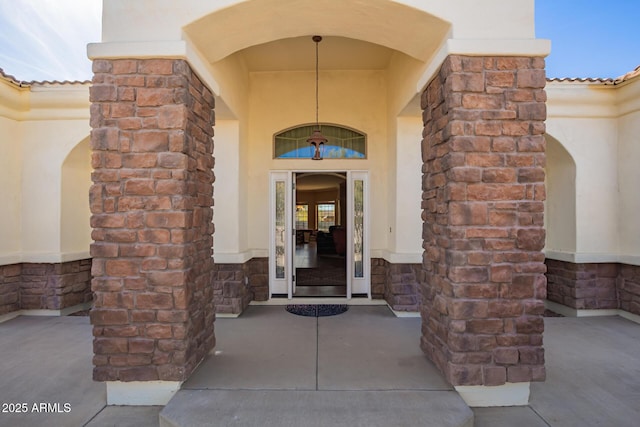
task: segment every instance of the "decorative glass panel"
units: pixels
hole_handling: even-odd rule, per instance
[[[285,245],[286,233],[285,190],[286,186],[284,181],[276,181],[276,192],[275,233],[275,254],[276,274],[276,278],[281,279],[285,278]]]
[[[354,130],[333,125],[321,125],[321,131],[328,141],[324,146],[323,158],[362,159],[366,158],[366,136]],[[283,159],[290,158],[312,158],[314,154],[314,148],[306,141],[312,134],[316,127],[315,125],[306,125],[290,129],[275,135],[274,140],[274,158],[279,158]]]
[[[360,278],[364,277],[364,265],[363,261],[364,255],[364,244],[363,240],[364,234],[364,181],[360,180],[354,180],[354,227],[353,231],[354,245],[354,278]]]
[[[304,230],[309,228],[308,223],[308,204],[296,204],[296,221],[295,228],[299,230]]]
[[[318,230],[325,232],[329,232],[329,227],[336,225],[335,218],[335,204],[331,203],[324,204],[317,204],[317,216]]]

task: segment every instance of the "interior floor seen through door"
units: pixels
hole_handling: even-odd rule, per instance
[[[295,255],[296,265],[295,272],[296,280],[295,297],[346,297],[346,260],[344,255],[332,254],[317,254],[317,242],[309,242],[296,245],[296,251]]]

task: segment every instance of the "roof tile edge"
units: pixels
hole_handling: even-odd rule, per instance
[[[597,83],[617,85],[623,83],[639,76],[640,76],[640,65],[633,70],[623,75],[616,78],[567,78],[569,77],[561,78],[547,78],[547,82],[568,82],[591,83]]]
[[[36,80],[28,81],[22,81],[18,79],[12,75],[8,74],[0,67],[0,78],[10,83],[20,87],[29,87],[35,85],[65,85],[84,84],[91,83],[91,80],[86,80],[82,81],[76,80],[72,81],[68,80],[61,81],[57,80],[44,80],[40,81]]]

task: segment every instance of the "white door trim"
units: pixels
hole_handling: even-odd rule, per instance
[[[275,294],[281,295],[286,293],[291,299],[292,267],[293,257],[291,243],[292,224],[291,205],[292,171],[271,171],[269,174],[269,193],[270,197],[269,206],[269,292],[270,299]],[[284,230],[276,231],[276,187],[279,182],[284,184]],[[277,266],[277,238],[284,242],[284,277],[278,277]],[[276,235],[280,233],[284,233],[284,235]]]
[[[269,173],[270,200],[269,205],[269,239],[269,297],[271,298],[275,295],[287,295],[287,299],[292,299],[294,290],[293,275],[295,271],[294,255],[295,251],[295,233],[294,229],[295,201],[293,186],[293,174],[308,173],[346,173],[347,189],[347,245],[346,249],[347,279],[347,300],[351,299],[353,294],[365,294],[371,300],[371,269],[370,246],[371,237],[370,230],[369,171],[360,170],[274,170]],[[354,183],[359,180],[363,182],[363,207],[364,211],[363,224],[364,239],[363,250],[363,276],[355,279],[354,254]],[[284,277],[276,278],[276,182],[283,182],[285,190],[285,233],[284,244],[285,250]]]
[[[371,268],[370,251],[370,241],[371,237],[369,225],[370,223],[369,194],[368,171],[347,171],[347,281],[347,298],[350,300],[353,294],[366,294],[369,299],[371,298],[371,287],[370,272]],[[355,214],[354,187],[356,181],[363,181],[363,236],[362,259],[362,277],[355,277]]]

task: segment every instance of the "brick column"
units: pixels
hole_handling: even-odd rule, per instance
[[[423,236],[425,281],[422,285],[423,302],[421,347],[454,386],[498,386],[508,383],[525,383],[544,380],[543,319],[546,285],[543,249],[545,237],[543,222],[545,147],[544,139],[546,111],[544,60],[540,58],[512,57],[471,57],[449,56],[422,96],[424,127],[422,147],[423,164]]]
[[[169,59],[122,60],[96,60],[93,65],[94,79],[90,94],[91,106],[93,185],[90,191],[92,238],[94,308],[91,312],[94,336],[94,380],[120,382],[161,380],[179,382],[186,379],[215,343],[214,333],[212,235],[214,98],[185,61]]]

